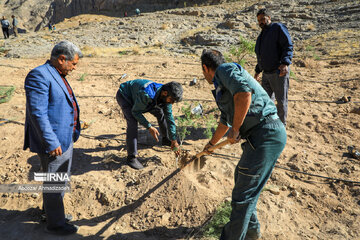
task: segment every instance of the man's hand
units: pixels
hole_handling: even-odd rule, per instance
[[[62,154],[62,150],[60,145],[59,147],[58,147],[55,149],[49,152],[49,155],[52,156],[61,156]]]
[[[228,134],[228,137],[227,137],[231,144],[233,144],[239,142],[240,139],[238,139],[239,135],[239,131],[237,131],[232,128],[232,130],[231,128]]]
[[[209,154],[213,153],[214,152],[208,149],[212,147],[216,144],[214,144],[210,143],[210,140],[205,146],[203,150],[205,152],[208,154]]]
[[[180,155],[180,151],[181,151],[180,147],[177,141],[176,140],[172,140],[171,143],[171,147],[172,151],[174,151],[176,156],[179,156]]]
[[[254,78],[256,80],[260,83],[261,79],[260,78],[260,73],[255,73]]]
[[[279,76],[281,77],[286,75],[288,72],[288,66],[284,64],[281,64],[278,69],[280,70]]]
[[[158,142],[159,141],[158,136],[160,135],[156,128],[152,127],[151,127],[148,129],[152,137]]]

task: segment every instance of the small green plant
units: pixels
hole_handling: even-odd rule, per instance
[[[226,61],[230,62],[233,61],[239,63],[240,65],[244,65],[246,62],[246,58],[245,58],[247,55],[254,54],[255,48],[255,42],[250,40],[245,39],[244,37],[240,36],[239,39],[239,45],[230,47],[230,50],[225,55],[225,57]]]
[[[217,121],[214,116],[214,115],[207,114],[209,115],[203,115],[193,114],[191,113],[192,105],[185,103],[181,110],[183,114],[181,117],[177,117],[177,130],[180,141],[181,146],[183,142],[186,137],[192,132],[188,129],[192,127],[196,129],[203,128],[205,129],[204,132],[205,135],[208,139],[212,137],[213,131],[216,127],[217,125]],[[197,105],[197,103],[194,104]]]
[[[10,100],[12,97],[15,90],[15,86],[0,86],[0,103],[4,103],[10,101]]]
[[[216,128],[217,122],[214,116],[215,115],[209,115],[209,116],[206,121],[206,125],[205,132],[204,132],[206,137],[209,139],[211,138],[213,134],[213,130]]]
[[[293,79],[297,80],[297,78],[294,72],[292,71],[290,71],[290,77]]]
[[[313,53],[313,56],[314,60],[318,60],[316,61],[320,60],[320,57],[315,53]]]
[[[314,47],[310,45],[309,45],[305,47],[305,51],[313,51],[314,49]]]
[[[224,226],[229,220],[230,215],[232,210],[230,202],[224,202],[216,211],[216,212],[210,221],[205,227],[203,231],[203,236],[210,238],[219,239],[222,229]]]
[[[129,53],[129,51],[123,50],[124,51],[120,51],[117,53],[121,56],[128,55]]]
[[[180,140],[180,144],[181,146],[183,142],[186,137],[187,136],[191,133],[190,132],[188,129],[189,126],[193,126],[194,124],[193,116],[191,113],[191,105],[185,103],[183,107],[182,105],[181,112],[184,114],[183,117],[177,117],[177,127],[178,133]]]
[[[81,82],[85,80],[85,78],[87,75],[87,73],[83,73],[78,80],[78,81],[82,81]]]

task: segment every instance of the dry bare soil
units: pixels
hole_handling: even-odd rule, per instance
[[[153,239],[195,239],[199,236],[198,232],[220,204],[230,197],[233,184],[233,171],[242,152],[239,144],[227,146],[208,157],[205,166],[198,172],[177,171],[175,155],[167,148],[153,142],[144,130],[140,128],[140,146],[139,155],[146,167],[138,172],[125,165],[126,152],[125,139],[126,123],[115,100],[116,91],[121,82],[138,78],[146,78],[160,82],[179,81],[184,85],[184,102],[174,105],[174,116],[182,115],[181,107],[187,104],[202,103],[206,113],[217,116],[218,112],[210,112],[217,105],[212,101],[211,88],[203,79],[198,56],[187,55],[174,57],[145,52],[138,55],[95,57],[84,57],[77,70],[68,77],[80,104],[81,119],[92,124],[82,134],[75,146],[71,185],[71,193],[65,195],[65,212],[73,214],[73,222],[81,227],[75,236],[63,237],[54,237],[43,232],[44,224],[38,222],[42,199],[41,194],[25,193],[0,193],[0,239]],[[349,34],[333,34],[312,39],[311,45],[321,42],[323,48],[337,50],[333,56],[319,54],[319,59],[315,60],[313,55],[305,53],[308,42],[303,42],[303,48],[297,48],[293,64],[289,95],[288,142],[267,185],[273,191],[263,191],[259,200],[258,213],[264,239],[276,240],[299,239],[360,239],[360,162],[347,154],[347,146],[354,145],[360,147],[359,116],[360,60],[359,55],[346,53],[346,46],[342,46]],[[40,167],[36,154],[22,150],[25,114],[25,92],[23,88],[24,79],[29,70],[45,62],[45,58],[14,59],[0,58],[0,85],[16,85],[15,94],[9,102],[0,104],[0,118],[13,120],[0,126],[0,184],[36,183],[29,180],[30,173],[38,171]],[[207,140],[202,133],[206,125],[195,128],[182,147],[194,154],[201,151]],[[342,104],[335,102],[343,96],[352,96],[351,102]],[[254,59],[245,67],[253,75]],[[290,170],[325,176],[329,179],[294,172]],[[195,76],[198,80],[195,86],[188,85]],[[146,115],[155,126],[157,121],[150,115]]]

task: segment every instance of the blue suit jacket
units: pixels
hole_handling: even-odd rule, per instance
[[[26,100],[26,110],[25,133],[24,150],[30,148],[30,152],[43,153],[47,153],[61,146],[63,153],[67,150],[72,141],[76,141],[79,137],[80,133],[80,122],[79,115],[75,132],[73,131],[74,117],[74,110],[69,93],[58,71],[48,62],[30,71],[25,80]],[[74,95],[74,99],[77,105],[76,99]],[[78,108],[78,114],[80,109]]]

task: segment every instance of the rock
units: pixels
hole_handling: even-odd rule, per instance
[[[32,193],[31,196],[32,198],[37,199],[39,196],[39,194],[37,193]]]
[[[246,28],[252,28],[252,25],[249,23],[245,22],[243,23]]]
[[[286,165],[293,170],[300,171],[300,168],[294,163],[288,162]]]
[[[229,20],[226,21],[222,23],[218,24],[217,28],[226,29],[234,29],[235,27],[235,22],[233,22]]]
[[[299,195],[298,190],[297,192],[294,188],[293,190],[291,190],[290,194],[292,195],[290,196],[297,197],[295,198],[299,197]]]
[[[167,212],[168,213],[163,214],[161,218],[161,221],[163,225],[168,225],[169,224],[169,220],[171,216],[171,214]]]
[[[98,188],[96,191],[96,198],[100,204],[107,206],[111,205],[110,204],[109,200],[105,193],[104,192],[100,192],[100,191]]]
[[[348,175],[350,174],[350,170],[346,167],[339,169],[339,172],[344,173]]]

